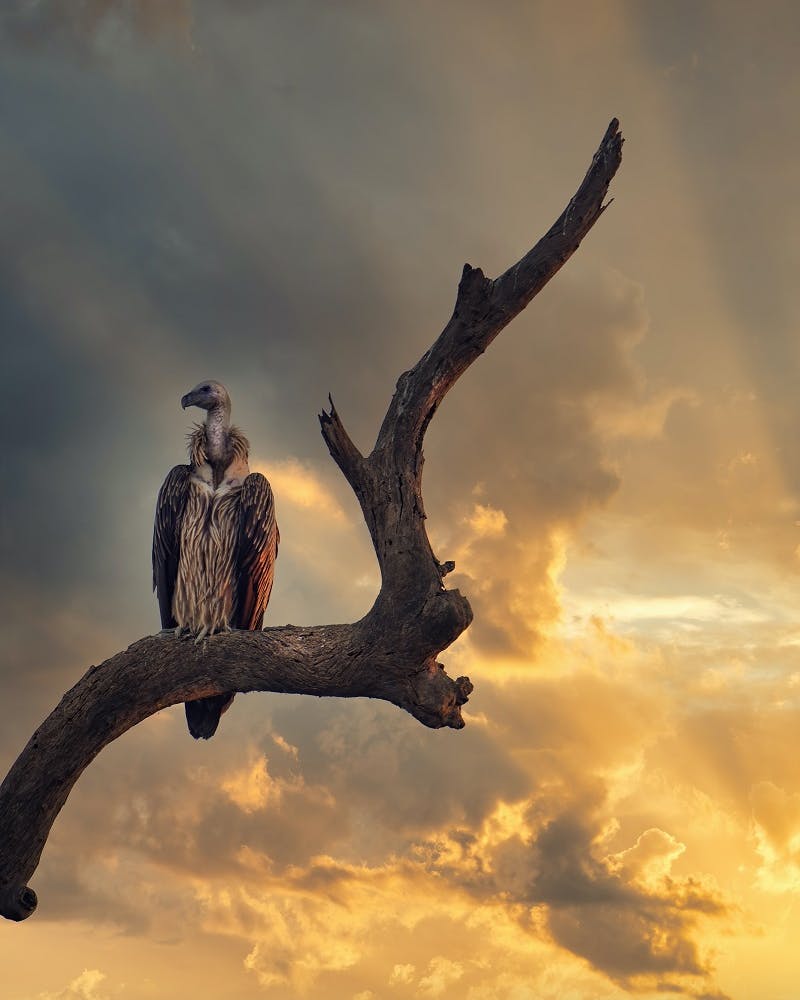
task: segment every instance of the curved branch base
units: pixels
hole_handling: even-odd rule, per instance
[[[456,591],[442,591],[417,612],[414,633],[387,622],[377,607],[356,624],[299,627],[288,625],[258,632],[237,630],[218,634],[199,643],[166,630],[141,640],[90,670],[65,696],[32,737],[0,787],[0,820],[2,855],[0,862],[0,915],[16,921],[30,916],[37,906],[36,893],[25,884],[36,868],[49,831],[78,777],[105,746],[144,719],[168,706],[229,691],[244,693],[252,691],[382,699],[404,709],[429,728],[464,728],[461,710],[473,688],[466,676],[451,680],[435,656],[467,627],[472,617],[468,602]],[[32,819],[24,803],[37,803],[35,823]]]

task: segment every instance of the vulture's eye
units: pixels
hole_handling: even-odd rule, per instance
[[[199,391],[202,392],[209,392],[211,387],[208,385],[204,385],[202,386],[201,386]]]

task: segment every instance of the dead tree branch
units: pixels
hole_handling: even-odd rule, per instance
[[[468,264],[464,268],[452,317],[437,340],[411,371],[401,374],[371,455],[363,457],[346,432],[333,403],[320,416],[322,434],[331,454],[357,496],[373,542],[381,572],[381,589],[371,610],[358,623],[301,628],[290,626],[223,634],[198,646],[164,633],[144,638],[97,666],[92,666],[39,727],[0,786],[0,914],[15,921],[28,917],[36,907],[36,894],[26,884],[36,868],[52,825],[78,777],[102,748],[142,720],[167,706],[228,691],[260,691],[384,699],[406,710],[426,726],[462,728],[461,708],[473,688],[468,678],[450,679],[435,658],[468,627],[473,616],[468,602],[457,590],[445,590],[441,579],[454,566],[436,560],[427,538],[421,487],[424,433],[442,399],[458,378],[565,263],[603,212],[607,189],[621,161],[622,138],[617,120],[611,122],[583,182],[556,223],[522,259],[493,281]]]

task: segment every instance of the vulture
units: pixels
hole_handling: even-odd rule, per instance
[[[169,472],[157,496],[153,544],[153,586],[159,605],[162,628],[194,636],[197,642],[217,632],[233,629],[260,630],[272,587],[279,540],[273,495],[269,482],[261,473],[250,473],[248,462],[249,443],[240,430],[230,424],[231,400],[223,384],[211,380],[202,382],[180,399],[183,410],[193,405],[207,411],[207,419],[188,434],[189,464],[177,465]],[[189,731],[195,739],[212,737],[222,714],[232,704],[233,692],[186,702],[185,709]]]

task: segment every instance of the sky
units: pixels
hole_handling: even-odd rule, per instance
[[[577,187],[612,116],[627,139],[610,206],[572,260],[455,385],[427,432],[424,494],[432,545],[475,610],[475,623],[440,659],[475,683],[462,731],[431,731],[389,704],[260,694],[239,696],[211,742],[192,741],[179,705],[150,718],[107,748],[83,774],[56,822],[33,880],[40,907],[26,923],[0,925],[0,975],[6,1000],[161,1000],[181,996],[276,1000],[625,1000],[793,1000],[800,975],[800,778],[794,756],[800,712],[800,449],[797,202],[800,8],[790,2],[581,0],[388,2],[300,0],[9,0],[0,11],[0,321],[2,333],[2,620],[0,769],[4,774],[41,720],[85,670],[159,627],[149,568],[154,499],[167,470],[182,460],[189,421],[178,400],[202,378],[226,383],[254,465],[272,480],[282,540],[267,625],[354,621],[370,608],[380,579],[358,506],[320,439],[317,415],[330,392],[354,441],[369,451],[397,379],[432,343],[449,317],[464,261],[497,276],[546,232]]]

